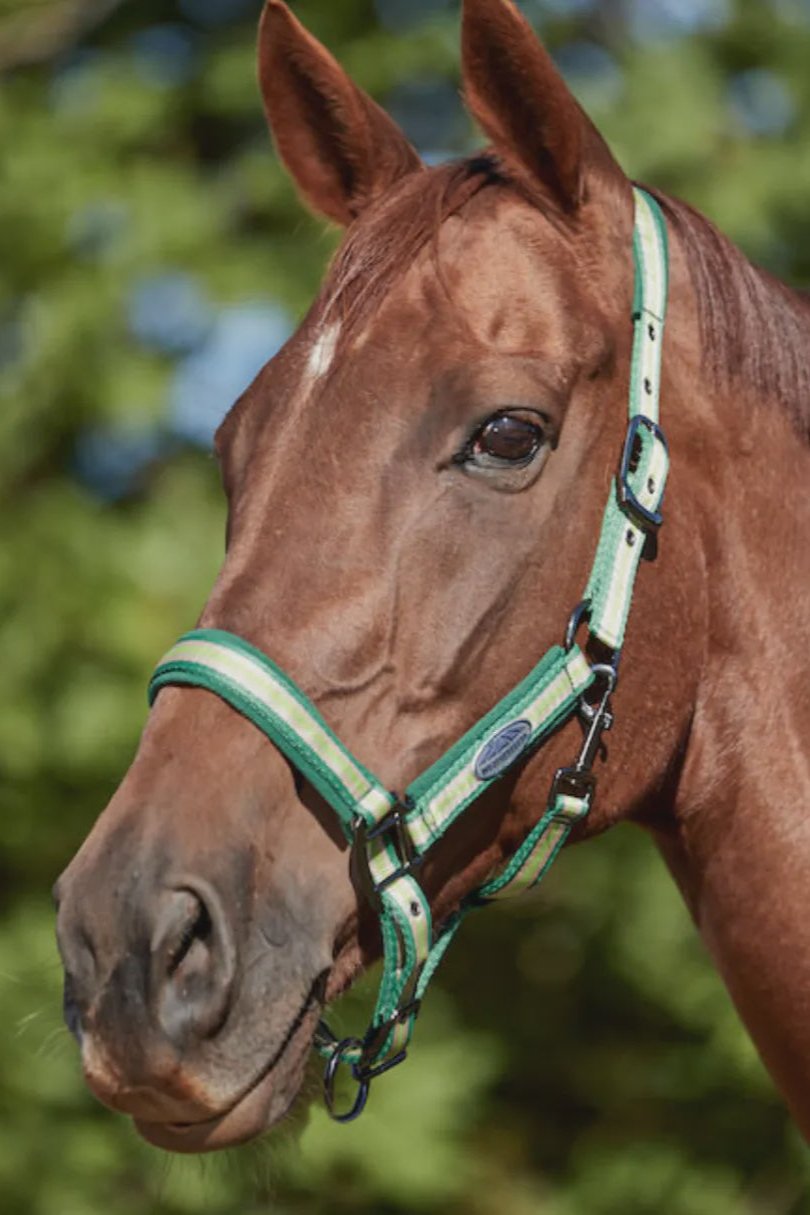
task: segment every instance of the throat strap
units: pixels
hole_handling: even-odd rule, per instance
[[[322,1024],[315,1043],[327,1058],[325,1089],[330,1112],[341,1121],[356,1117],[362,1111],[371,1079],[403,1060],[424,990],[468,909],[530,888],[542,879],[574,826],[591,808],[595,783],[592,770],[603,732],[612,725],[611,703],[632,593],[641,557],[654,557],[669,460],[666,443],[658,422],[661,355],[668,277],[666,224],[654,198],[635,189],[633,339],[629,400],[629,424],[618,472],[612,483],[585,597],[572,616],[564,646],[551,647],[532,671],[398,798],[347,749],[303,692],[267,655],[238,636],[220,629],[198,629],[183,636],[157,666],[149,687],[150,705],[166,686],[201,687],[219,696],[261,730],[332,807],[353,850],[362,889],[379,914],[383,948],[383,972],[372,1021],[364,1037],[339,1040]],[[471,895],[449,920],[435,930],[429,904],[416,876],[425,854],[476,799],[541,745],[555,729],[577,714],[583,725],[583,746],[573,766],[557,771],[544,813],[503,871]],[[358,1083],[357,1099],[346,1115],[333,1110],[334,1075],[342,1062],[349,1064]],[[588,620],[591,636],[608,648],[612,661],[592,667],[574,638],[579,624]]]

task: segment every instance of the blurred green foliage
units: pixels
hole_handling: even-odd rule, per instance
[[[270,308],[282,328],[301,315],[336,238],[301,210],[266,141],[252,62],[257,4],[250,0],[0,0],[0,185],[0,761],[3,767],[0,843],[0,1207],[4,1215],[165,1215],[422,1211],[490,1215],[796,1215],[810,1210],[807,1157],[753,1052],[656,856],[630,828],[565,855],[540,898],[470,920],[423,1015],[411,1061],[376,1087],[367,1116],[352,1128],[334,1126],[319,1107],[267,1142],[210,1161],[172,1161],[141,1143],[124,1120],[96,1106],[82,1088],[75,1049],[60,1025],[60,982],[48,890],[126,768],[144,715],[144,686],[154,659],[197,616],[221,557],[224,510],[214,463],[172,414],[180,369],[210,379],[210,362],[188,366],[232,308]],[[797,284],[810,279],[810,8],[805,0],[683,0],[682,4],[535,0],[525,5],[629,173],[686,197],[707,212],[754,256]],[[428,153],[448,156],[476,145],[457,98],[457,9],[441,0],[301,0],[296,10],[367,88],[394,112]],[[229,374],[240,388],[252,372],[237,344]]]

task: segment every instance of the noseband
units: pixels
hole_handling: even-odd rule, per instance
[[[542,880],[573,827],[592,807],[596,781],[593,769],[603,732],[612,726],[611,702],[637,570],[642,557],[654,558],[669,459],[666,441],[658,424],[661,352],[668,286],[667,230],[659,205],[648,193],[635,188],[633,333],[628,428],[618,473],[612,482],[592,570],[582,600],[571,616],[563,645],[552,647],[528,675],[400,796],[390,792],[342,743],[298,687],[269,657],[235,634],[212,628],[186,633],[157,666],[149,687],[150,705],[164,686],[198,686],[215,693],[259,728],[331,805],[351,846],[363,892],[379,915],[383,947],[383,971],[374,1013],[364,1037],[339,1039],[321,1022],[314,1043],[327,1060],[323,1087],[330,1114],[344,1122],[362,1113],[372,1080],[403,1061],[425,989],[468,909],[527,890]],[[583,722],[584,742],[574,764],[556,771],[544,813],[504,869],[471,894],[443,925],[433,926],[430,906],[416,875],[426,854],[468,806],[575,714]],[[342,1063],[349,1064],[358,1087],[353,1106],[340,1114],[334,1107],[335,1076]],[[606,663],[591,664],[576,639],[580,624],[610,657]]]

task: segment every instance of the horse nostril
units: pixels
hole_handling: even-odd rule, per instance
[[[164,894],[161,899],[151,941],[151,953],[161,964],[161,969],[170,974],[177,966],[187,952],[194,939],[193,928],[202,907],[200,900],[191,892],[186,890],[174,890]]]
[[[183,965],[192,949],[198,942],[203,949],[209,949],[213,931],[213,927],[210,915],[204,903],[198,901],[196,909],[190,908],[181,928],[180,934],[174,944],[170,946],[166,960],[167,975],[172,976]],[[195,896],[189,896],[192,900]]]
[[[152,988],[158,1019],[165,1033],[173,1040],[187,1042],[189,1035],[204,1037],[213,1035],[221,1026],[227,1013],[235,966],[235,952],[226,918],[217,895],[212,889],[195,882],[192,890],[189,885],[164,893],[152,937]]]

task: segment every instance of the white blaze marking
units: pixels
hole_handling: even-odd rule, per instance
[[[323,377],[327,374],[331,366],[335,355],[340,329],[339,325],[335,323],[324,327],[315,340],[310,350],[307,365],[307,377],[311,382]]]

